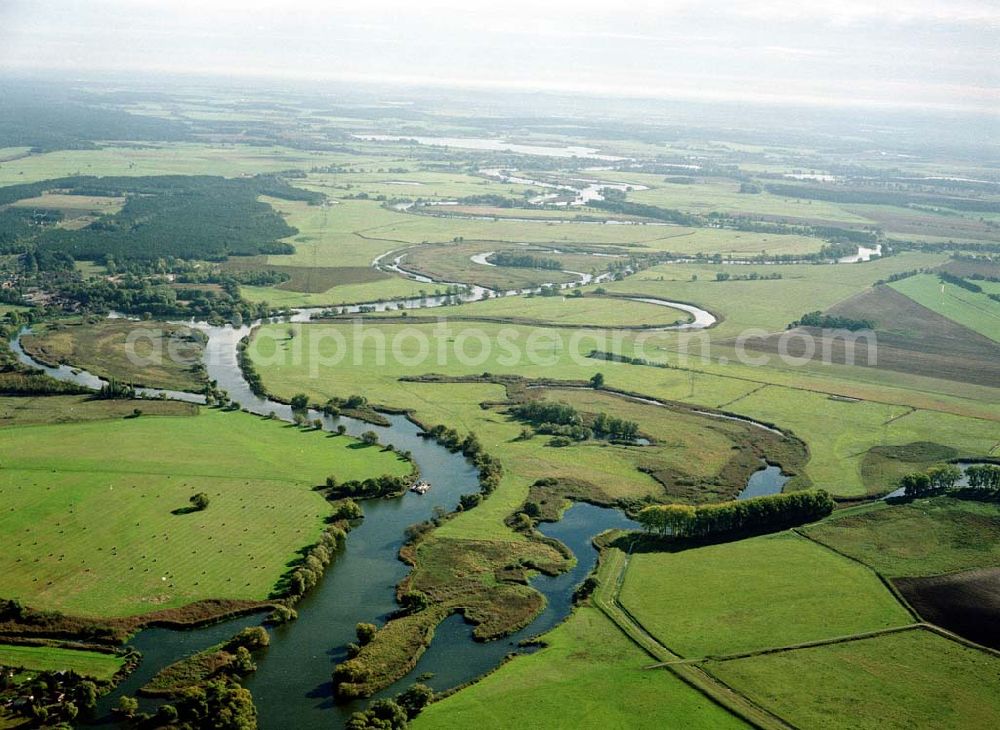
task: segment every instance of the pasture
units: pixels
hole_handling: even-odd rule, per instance
[[[927,630],[916,629],[865,639],[711,663],[704,665],[714,675],[795,726],[831,730],[845,727],[899,730],[917,728],[991,728],[1000,712],[1000,677],[996,670],[997,657],[944,638]]]
[[[660,643],[684,657],[691,658],[743,653],[912,624],[913,619],[869,569],[792,533],[781,533],[671,553],[638,553],[631,556],[621,593],[621,602]]]
[[[11,668],[22,668],[26,670],[40,672],[73,671],[83,676],[105,681],[110,680],[122,667],[125,661],[122,657],[115,654],[50,646],[0,644],[0,666]]]
[[[373,317],[358,327],[348,322],[293,325],[295,340],[287,340],[287,325],[266,325],[257,333],[250,352],[268,388],[285,398],[303,391],[320,403],[331,397],[359,393],[380,404],[400,408],[414,408],[426,423],[449,423],[457,428],[498,429],[496,441],[517,437],[514,426],[495,425],[501,419],[478,408],[481,397],[473,386],[399,382],[400,377],[437,373],[448,376],[478,375],[483,372],[584,381],[600,370],[611,387],[691,404],[717,407],[779,425],[806,441],[812,455],[804,470],[815,485],[845,496],[865,494],[860,462],[872,446],[930,441],[952,446],[964,455],[988,455],[996,443],[995,413],[986,402],[976,408],[963,401],[902,389],[860,384],[855,381],[773,369],[689,362],[685,369],[643,367],[586,358],[591,349],[612,349],[608,333],[590,330],[571,331],[486,322],[420,324],[401,321],[382,322]],[[510,306],[505,299],[460,307],[461,312],[488,311],[494,305]],[[830,398],[837,394],[871,400],[851,401]],[[560,457],[547,448],[543,460]],[[886,401],[918,404],[920,410]],[[618,304],[609,300],[609,313]],[[647,345],[646,356],[655,350]]]
[[[508,296],[433,309],[433,316],[455,319],[469,319],[482,318],[511,321],[510,323],[567,326],[616,328],[621,327],[666,326],[689,321],[690,315],[674,308],[620,298],[610,300],[594,295],[582,297],[562,297],[522,296]],[[399,312],[376,313],[374,317],[399,317]],[[412,317],[431,313],[409,313]]]
[[[1000,303],[990,299],[986,293],[974,293],[949,283],[943,282],[933,275],[923,274],[891,283],[893,288],[922,305],[1000,343]]]
[[[929,576],[997,565],[1000,560],[1000,508],[994,503],[958,500],[947,497],[938,497],[893,505],[878,503],[837,513],[820,523],[803,528],[804,533],[813,539],[866,564],[888,577]]]
[[[112,378],[136,385],[188,391],[200,391],[207,381],[200,367],[204,349],[204,335],[183,325],[117,319],[54,324],[22,337],[24,350],[41,362],[52,364],[64,363],[87,370],[106,379]]]
[[[411,723],[414,730],[433,730],[438,728],[471,727],[496,730],[513,726],[558,728],[599,727],[658,728],[674,727],[715,729],[748,727],[747,725],[669,672],[643,669],[651,662],[648,656],[625,636],[596,608],[581,607],[563,624],[545,636],[546,647],[531,655],[517,658],[462,691],[430,706]]]
[[[137,615],[211,598],[265,600],[296,551],[316,541],[330,508],[322,496],[311,489],[331,474],[342,480],[408,472],[410,464],[376,447],[360,448],[353,439],[300,429],[241,413],[204,410],[195,417],[147,417],[13,428],[4,431],[0,492],[5,506],[0,518],[0,535],[6,547],[0,561],[4,595],[34,608],[90,617]],[[196,492],[206,492],[211,502],[205,511],[180,514]]]

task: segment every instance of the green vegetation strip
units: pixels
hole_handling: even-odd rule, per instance
[[[386,473],[400,476],[409,473],[409,463],[376,447],[361,447],[351,438],[310,431],[241,413],[202,409],[200,416],[183,418],[147,417],[13,428],[4,431],[5,458],[0,475],[0,538],[5,546],[0,562],[5,595],[34,608],[92,617],[127,616],[180,607],[204,599],[265,600],[299,549],[316,542],[331,511],[322,495],[313,489],[331,475],[342,481]],[[191,496],[204,491],[210,499],[208,509],[184,514]]]
[[[608,548],[603,551],[597,574],[598,586],[592,597],[594,604],[634,642],[648,654],[665,664],[681,658],[651,635],[622,605],[618,598],[629,562],[629,556],[623,551],[616,548]],[[666,668],[690,686],[706,695],[719,705],[756,727],[782,729],[789,728],[785,722],[729,688],[695,666],[670,664]]]
[[[726,655],[912,624],[912,618],[870,570],[792,533],[782,533],[670,553],[644,553],[633,556],[622,591],[622,602],[656,637],[668,641],[677,652],[686,657]]]
[[[101,680],[110,680],[122,667],[125,661],[123,657],[115,654],[46,646],[0,644],[0,666],[38,671],[58,671],[71,670],[81,675]]]

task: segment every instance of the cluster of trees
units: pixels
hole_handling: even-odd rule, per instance
[[[959,198],[947,196],[909,193],[905,192],[879,191],[851,188],[838,188],[814,185],[768,184],[765,189],[770,193],[784,197],[791,197],[852,204],[892,205],[906,207],[916,204],[940,206],[961,210],[987,212],[1000,212],[1000,202],[974,198]]]
[[[945,271],[940,271],[937,275],[941,281],[954,285],[974,293],[982,293],[983,290],[981,286],[965,279]]]
[[[617,214],[640,217],[664,221],[683,226],[703,226],[703,220],[698,216],[674,209],[669,209],[651,205],[625,201],[625,200],[606,200],[590,201],[589,206]]]
[[[828,329],[843,329],[854,331],[869,329],[874,329],[877,324],[873,321],[868,319],[858,319],[826,314],[819,311],[815,311],[803,315],[801,318],[789,324],[788,329],[800,326]]]
[[[601,351],[594,349],[589,352],[587,356],[589,358],[636,365],[666,368],[671,367],[666,363],[660,363],[652,362],[640,357],[633,357],[605,351]]]
[[[490,257],[490,261],[497,266],[523,268],[553,270],[561,270],[562,264],[556,259],[543,257],[525,253],[518,253],[510,251],[501,251],[494,254]]]
[[[294,567],[283,579],[279,584],[278,594],[294,601],[300,598],[315,585],[332,559],[333,554],[343,546],[347,536],[345,531],[337,526],[330,526],[322,534],[320,540],[307,551],[300,564]]]
[[[220,289],[197,289],[185,293],[174,287],[162,276],[137,273],[130,273],[115,279],[95,278],[85,280],[77,274],[67,277],[46,277],[38,285],[57,293],[61,298],[75,303],[84,311],[103,312],[115,310],[130,314],[161,317],[195,317],[213,322],[232,321],[240,323],[268,315],[269,307],[266,303],[248,303],[240,297],[238,282],[231,278],[221,277]]]
[[[915,498],[943,492],[954,488],[963,475],[962,469],[953,464],[935,465],[924,472],[915,472],[904,475],[899,481],[899,485],[904,491],[906,497]],[[967,467],[966,473],[970,487],[995,491],[1000,490],[1000,467],[992,464],[975,464]]]
[[[647,532],[678,537],[707,537],[724,534],[746,532],[762,532],[781,529],[818,519],[831,513],[834,506],[833,498],[824,490],[771,495],[744,500],[697,506],[676,504],[647,506],[641,510],[636,518]]]
[[[482,498],[491,494],[499,486],[502,476],[502,467],[499,461],[489,453],[485,451],[478,437],[474,432],[469,432],[464,438],[453,428],[441,424],[437,424],[426,431],[425,435],[433,439],[453,452],[461,451],[465,457],[470,459],[479,471],[479,479],[481,495],[463,495],[460,504],[463,509],[469,509],[479,504]]]
[[[95,396],[98,399],[104,399],[108,400],[119,399],[134,399],[136,396],[136,389],[130,384],[124,383],[112,377],[102,386]]]
[[[925,269],[915,269],[906,271],[893,273],[884,279],[880,279],[875,282],[878,285],[899,281],[919,274],[924,273]]]
[[[105,216],[80,230],[50,229],[37,238],[39,249],[64,251],[77,258],[95,260],[110,254],[117,259],[150,259],[165,255],[216,260],[232,255],[293,253],[294,247],[278,240],[297,233],[269,205],[258,200],[259,195],[268,195],[289,199],[315,201],[323,197],[293,188],[282,180],[270,176],[232,179],[218,177],[185,175],[126,178],[79,178],[50,181],[49,187],[68,187],[71,193],[95,195],[128,195],[122,211]]]
[[[589,426],[585,424],[584,417],[568,404],[547,402],[530,401],[513,406],[510,412],[514,417],[532,424],[536,432],[581,441],[595,436],[631,441],[638,437],[639,429],[637,422],[610,416],[602,412],[593,417]]]
[[[434,693],[431,688],[418,682],[392,699],[382,699],[373,701],[366,710],[354,713],[349,719],[346,726],[348,730],[404,730],[408,727],[409,721],[416,717],[433,698]]]
[[[11,719],[27,719],[31,727],[51,727],[66,723],[66,728],[82,713],[86,715],[95,709],[98,697],[97,685],[72,671],[58,672],[41,672],[28,682],[16,682],[7,671],[0,671],[0,699],[6,707]]]
[[[748,280],[752,281],[759,280],[773,280],[782,279],[782,274],[778,272],[774,272],[766,274],[759,274],[756,272],[752,272],[745,274],[734,274],[726,272],[716,272],[715,281],[739,281]]]
[[[331,494],[336,498],[348,497],[360,499],[369,499],[400,495],[406,490],[410,482],[409,477],[388,475],[383,475],[378,477],[368,478],[364,480],[352,480],[337,484],[331,484],[329,478],[327,484],[331,490]]]

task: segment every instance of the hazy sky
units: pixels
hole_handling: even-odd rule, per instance
[[[721,3],[686,0],[571,2],[564,0],[381,0],[278,2],[219,0],[0,0],[0,69],[140,70],[472,86],[575,91],[674,98],[760,100],[966,109],[1000,113],[1000,0],[729,0]]]

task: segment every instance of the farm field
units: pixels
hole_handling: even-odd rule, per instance
[[[841,729],[847,717],[854,728],[889,728],[990,727],[1000,711],[1000,682],[996,670],[997,657],[945,638],[927,630],[915,629],[878,637],[705,664],[708,671],[798,727]]]
[[[1000,613],[1000,507],[955,496],[883,501],[903,475],[955,460],[1000,460],[1000,321],[997,246],[1000,200],[995,144],[980,117],[937,108],[766,110],[748,101],[682,103],[506,89],[484,92],[300,79],[271,90],[240,82],[133,83],[124,72],[116,83],[42,87],[29,78],[0,83],[0,188],[68,176],[123,176],[8,191],[0,218],[0,516],[0,628],[66,647],[0,645],[0,663],[110,677],[123,660],[72,648],[90,641],[129,641],[145,655],[136,675],[101,700],[100,714],[140,689],[197,681],[209,702],[238,700],[206,685],[233,626],[265,625],[271,641],[251,675],[232,667],[247,712],[240,728],[635,728],[981,728],[998,726],[997,617]],[[836,500],[827,518],[775,533],[755,523],[738,532],[657,539],[634,531],[647,504],[704,505],[740,498],[749,484],[763,491],[827,490]],[[98,399],[28,369],[12,340],[29,324],[23,347],[37,358],[139,385],[206,392],[212,407],[159,399]],[[863,332],[870,322],[878,362],[851,361],[833,328]],[[552,282],[567,289],[463,302],[453,283],[507,291]],[[421,700],[417,681],[441,693],[413,718],[373,699]],[[137,336],[140,356],[169,346],[184,356],[138,367],[125,348]],[[170,697],[182,724],[199,725],[200,697]],[[29,685],[18,675],[0,703],[0,729],[15,716],[7,701]],[[981,295],[939,281],[939,271],[977,280]],[[397,308],[390,301],[434,297],[450,306]],[[861,246],[882,246],[871,261],[839,264]],[[387,311],[339,314],[339,307],[386,301]],[[401,267],[443,283],[420,282],[387,269],[398,258]],[[785,496],[727,516],[799,501]],[[792,324],[816,312],[831,328]],[[48,724],[63,720],[58,699],[53,691]],[[180,321],[209,321],[192,335]],[[367,480],[384,474],[424,483]]]
[[[621,603],[665,646],[686,658],[734,654],[891,628],[913,623],[913,619],[870,570],[790,532],[671,553],[637,553],[631,557],[621,595]]]
[[[87,395],[67,396],[0,396],[0,426],[4,427],[75,422],[124,418],[134,415],[134,409],[139,408],[145,416],[193,416],[198,414],[200,407],[185,402],[169,400],[110,400],[96,399]]]
[[[12,207],[53,210],[57,211],[64,217],[57,225],[62,228],[76,229],[89,224],[102,215],[107,215],[119,212],[125,203],[125,198],[87,195],[73,195],[50,192],[37,197],[24,199],[12,203]]]
[[[113,654],[84,650],[45,646],[0,644],[0,667],[21,668],[33,671],[62,671],[71,670],[83,676],[90,677],[100,680],[109,680],[122,668],[124,661],[122,657]]]
[[[477,375],[486,367],[493,373],[516,372],[531,377],[587,379],[605,363],[571,370],[556,370],[551,367],[502,366],[494,360],[469,367],[453,360],[444,364],[434,356],[408,367],[409,357],[419,358],[420,350],[412,331],[430,331],[430,325],[382,325],[365,335],[357,334],[352,324],[297,326],[294,347],[315,355],[310,362],[296,363],[284,332],[278,325],[267,325],[258,333],[250,350],[267,387],[285,398],[302,391],[321,404],[331,397],[361,393],[376,403],[394,408],[412,408],[420,421],[429,425],[444,423],[458,429],[477,432],[488,451],[504,458],[508,468],[520,477],[533,480],[556,474],[591,485],[609,498],[654,496],[665,489],[650,474],[664,481],[670,494],[699,502],[719,493],[732,495],[744,487],[746,477],[760,464],[754,450],[796,470],[797,459],[757,431],[744,425],[627,401],[611,396],[560,390],[556,397],[594,409],[626,415],[663,443],[647,447],[620,446],[594,440],[562,448],[550,447],[546,436],[517,440],[525,425],[494,409],[483,409],[479,403],[505,400],[502,387],[479,384],[423,383],[398,380],[403,375],[417,376],[430,372],[454,376]],[[332,366],[337,346],[334,331],[345,337],[349,351],[364,349],[336,364],[336,381],[318,375]],[[379,355],[377,333],[407,333],[397,341],[397,357],[386,359]],[[733,445],[752,446],[749,454],[741,456],[733,451]],[[678,480],[687,479],[689,488],[679,489]],[[484,331],[491,332],[498,326],[484,323]]]
[[[681,727],[714,729],[747,727],[744,723],[668,672],[647,670],[650,659],[594,607],[581,607],[561,626],[545,636],[547,647],[532,655],[518,658],[461,692],[431,705],[412,723],[415,730],[462,727],[505,728],[510,726],[568,728],[587,726],[643,728]]]
[[[401,264],[404,269],[411,270],[439,281],[470,283],[496,290],[535,288],[548,283],[568,283],[580,279],[567,271],[484,265],[472,261],[470,257],[492,252],[498,248],[496,243],[466,242],[434,246],[421,246],[406,252]],[[526,249],[522,251],[517,247],[510,250],[517,254],[528,254],[560,262],[564,268],[573,271],[582,270],[588,273],[592,268],[601,267],[602,272],[608,260],[594,257],[556,255],[545,249]]]
[[[316,153],[275,146],[225,145],[174,142],[116,146],[110,145],[94,150],[60,150],[36,154],[3,163],[0,169],[0,185],[11,185],[75,175],[136,176],[177,174],[188,175],[221,175],[229,177],[286,170],[295,167],[359,162],[357,157],[334,153]]]
[[[540,324],[569,325],[615,328],[619,327],[668,326],[691,319],[688,313],[669,307],[621,298],[611,300],[592,295],[583,297],[508,296],[453,306],[440,307],[433,310],[433,316],[456,319],[469,318],[509,319],[513,323],[532,321]],[[373,318],[398,317],[399,312],[374,313]],[[417,313],[409,313],[410,318],[420,315]]]
[[[877,281],[897,272],[942,263],[945,257],[935,254],[909,253],[862,264],[754,266],[750,265],[737,267],[705,264],[664,264],[652,267],[622,281],[604,285],[607,290],[618,293],[639,294],[695,303],[723,317],[723,321],[709,332],[713,340],[735,337],[748,328],[759,328],[771,332],[784,330],[788,324],[810,311],[823,310],[868,288]],[[760,274],[779,273],[782,279],[747,281],[715,281],[716,273],[746,274],[754,271]]]
[[[890,284],[893,288],[924,306],[1000,343],[1000,303],[989,299],[986,293],[973,293],[949,283],[939,281],[936,277],[929,275],[917,275]]]
[[[239,413],[205,410],[195,417],[147,417],[9,429],[4,432],[4,468],[0,473],[0,492],[8,509],[0,518],[0,533],[7,548],[0,560],[6,594],[34,608],[92,617],[135,615],[210,598],[265,600],[297,550],[316,541],[330,507],[312,488],[333,473],[339,480],[409,472],[409,464],[374,447],[356,449],[352,439],[299,429]],[[212,501],[206,510],[186,514],[171,513],[189,506],[189,497],[204,491]]]
[[[731,180],[718,180],[712,179],[693,185],[662,184],[662,179],[652,182],[658,176],[641,176],[650,183],[651,190],[633,192],[628,198],[637,202],[705,214],[715,211],[733,214],[744,214],[751,213],[790,219],[811,219],[823,221],[847,223],[868,223],[867,219],[849,212],[842,207],[825,201],[789,198],[768,193],[752,194],[739,194],[739,183]]]
[[[997,565],[1000,561],[1000,510],[995,504],[939,497],[931,499],[920,499],[907,504],[890,505],[881,503],[855,508],[803,529],[807,536],[868,565],[888,577],[929,576]]]
[[[23,337],[22,344],[26,352],[39,361],[54,364],[64,363],[87,370],[106,379],[112,378],[135,385],[189,391],[200,391],[207,382],[200,368],[204,347],[204,335],[185,326],[163,323],[146,323],[120,319],[53,325]]]
[[[430,423],[445,422],[467,427],[483,417],[476,395],[468,398],[453,390],[449,396],[433,396],[438,387],[471,387],[399,382],[399,377],[438,373],[448,376],[478,375],[483,372],[520,374],[526,377],[586,380],[600,370],[611,387],[711,407],[725,406],[726,410],[780,425],[806,441],[812,452],[805,471],[815,485],[845,496],[865,494],[860,465],[867,450],[877,445],[932,441],[950,444],[964,455],[987,455],[996,445],[996,422],[874,401],[853,402],[832,399],[822,388],[866,397],[836,380],[805,379],[797,388],[785,387],[780,373],[764,368],[716,367],[705,373],[627,365],[585,358],[590,349],[610,349],[608,338],[584,331],[564,335],[555,330],[476,322],[473,333],[460,337],[461,325],[383,323],[373,319],[358,328],[349,323],[295,325],[295,350],[289,350],[285,325],[266,325],[256,334],[251,352],[267,387],[285,398],[303,391],[320,403],[331,397],[360,393],[381,404],[399,408],[415,407]],[[336,366],[337,380],[315,377]],[[868,398],[886,398],[886,390],[872,389]],[[513,344],[517,352],[495,345],[501,339]],[[296,363],[294,352],[309,353],[309,357]],[[487,352],[480,337],[491,343]],[[534,355],[528,358],[529,337]],[[545,457],[557,458],[552,448]],[[731,377],[745,375],[752,381]],[[476,425],[476,430],[494,426]]]

